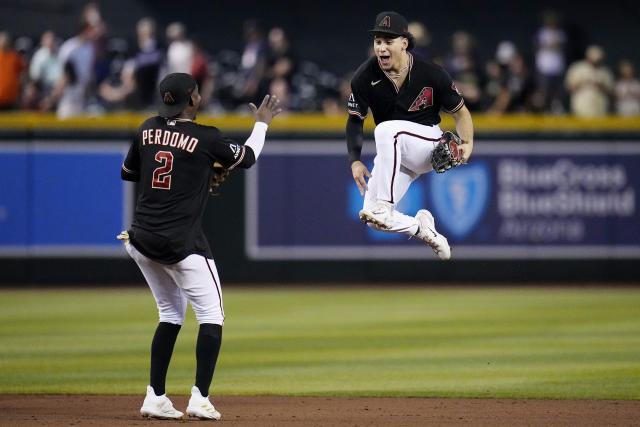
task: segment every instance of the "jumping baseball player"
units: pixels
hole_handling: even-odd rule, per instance
[[[450,259],[451,252],[447,239],[436,231],[432,214],[427,209],[419,210],[414,218],[395,210],[396,204],[403,198],[411,183],[421,175],[432,171],[443,172],[468,160],[473,148],[473,126],[470,114],[462,97],[448,73],[440,66],[422,60],[409,52],[413,45],[413,36],[408,32],[406,19],[398,13],[389,11],[377,15],[372,33],[375,56],[363,63],[356,72],[351,82],[352,91],[348,101],[349,116],[346,129],[346,138],[353,177],[364,199],[364,205],[359,215],[363,222],[379,231],[402,233],[419,238],[429,245],[442,260]],[[372,172],[360,161],[363,138],[363,122],[368,113],[371,108],[376,126],[375,131],[376,155]],[[457,135],[449,132],[443,133],[439,126],[441,109],[454,116]],[[367,184],[365,176],[370,178]]]
[[[186,414],[203,419],[220,419],[221,415],[210,402],[208,396],[221,344],[222,326],[225,318],[219,275],[201,225],[208,195],[234,167],[248,168],[254,164],[262,150],[268,125],[280,111],[277,97],[267,95],[259,108],[250,104],[256,122],[252,133],[244,145],[238,144],[224,136],[217,128],[193,123],[201,99],[196,82],[188,73],[174,73],[167,76],[159,85],[162,102],[157,116],[148,119],[138,129],[122,167],[121,179],[139,182],[139,194],[131,229],[120,234],[118,238],[125,241],[126,250],[138,265],[148,284],[156,301],[159,312],[159,321],[151,346],[150,382],[140,413],[145,417],[168,419],[181,418],[183,413],[175,409],[165,393],[165,379],[176,339],[185,318],[187,300],[191,305],[200,324],[196,347],[196,373]]]

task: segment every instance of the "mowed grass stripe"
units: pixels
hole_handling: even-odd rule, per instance
[[[640,399],[640,288],[464,288],[442,289],[399,288],[305,289],[235,289],[229,285],[224,293],[227,318],[223,335],[223,346],[214,381],[214,394],[236,394],[500,397],[622,399]],[[0,393],[95,393],[142,394],[148,381],[149,347],[157,321],[156,307],[148,289],[141,287],[132,289],[0,291]],[[187,394],[194,380],[197,326],[191,309],[177,342],[166,386],[169,394]]]

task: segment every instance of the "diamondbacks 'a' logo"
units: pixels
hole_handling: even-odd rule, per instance
[[[379,25],[381,27],[390,27],[390,18],[389,16],[385,16],[381,21]]]
[[[235,159],[237,159],[241,151],[241,147],[239,145],[235,144],[229,144],[229,147],[233,153],[234,160]]]
[[[418,111],[424,109],[433,105],[433,89],[430,87],[424,87],[408,109],[409,112]]]
[[[460,95],[462,94],[460,92],[455,84],[455,82],[452,82],[451,88],[456,91],[457,94]]]
[[[175,100],[172,94],[168,91],[166,92],[165,92],[163,96],[163,100],[165,104],[171,104],[175,102]]]

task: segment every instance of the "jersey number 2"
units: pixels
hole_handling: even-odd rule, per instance
[[[167,190],[171,188],[171,174],[173,163],[173,153],[166,151],[159,151],[155,156],[155,160],[163,164],[154,170],[153,175],[152,188],[161,189],[167,189]]]

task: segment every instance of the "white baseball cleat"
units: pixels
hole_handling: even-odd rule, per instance
[[[140,412],[143,417],[161,419],[179,419],[183,417],[183,413],[175,409],[169,398],[164,394],[160,396],[156,396],[153,388],[149,385],[147,388],[147,393]]]
[[[385,201],[378,200],[374,208],[370,210],[363,209],[359,212],[359,216],[362,221],[366,223],[371,223],[383,229],[390,229],[393,224],[393,218],[394,204]]]
[[[187,415],[191,417],[196,417],[202,419],[208,419],[219,420],[221,417],[221,413],[216,410],[209,400],[208,395],[207,397],[203,397],[198,387],[193,386],[191,390],[192,394],[186,411]]]
[[[448,260],[451,256],[451,251],[447,239],[436,231],[434,218],[428,210],[422,210],[418,211],[415,217],[419,224],[419,230],[416,236],[429,245],[442,260]]]

